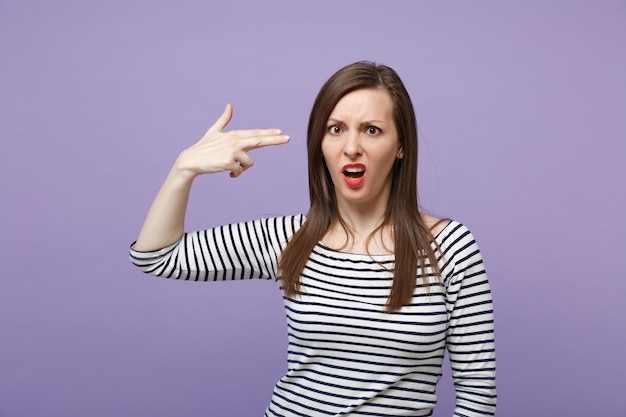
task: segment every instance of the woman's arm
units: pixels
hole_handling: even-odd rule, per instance
[[[198,281],[218,281],[252,279],[278,279],[278,258],[292,235],[297,231],[304,221],[304,215],[265,218],[234,224],[225,225],[205,230],[184,233],[181,239],[166,247],[153,251],[144,252],[130,249],[130,261],[144,272],[153,275],[172,279]]]
[[[248,154],[250,150],[266,146],[283,144],[289,141],[289,137],[281,134],[280,129],[264,129],[242,130],[224,132],[223,130],[232,118],[232,107],[229,103],[220,117],[198,142],[180,154],[150,207],[142,228],[133,249],[139,251],[153,251],[170,245],[182,237],[184,230],[184,219],[190,191],[193,181],[199,175],[226,171],[230,171],[230,177],[235,178],[252,166],[254,161]]]
[[[456,393],[456,404],[454,416],[465,417],[482,417],[494,415],[497,401],[495,378],[496,373],[493,308],[490,288],[480,252],[472,234],[463,226],[458,223],[444,239],[442,246],[446,252],[444,256],[448,261],[446,268],[446,284],[449,319],[447,345]]]

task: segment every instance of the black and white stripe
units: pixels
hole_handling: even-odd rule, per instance
[[[284,298],[288,327],[288,372],[276,385],[265,416],[430,416],[436,403],[435,387],[440,378],[444,350],[448,349],[457,396],[455,417],[491,416],[495,410],[495,355],[491,293],[478,247],[469,229],[453,220],[436,238],[443,252],[439,260],[443,280],[430,279],[429,286],[417,286],[411,302],[395,313],[384,313],[384,307],[390,290],[394,260],[393,255],[365,255],[340,252],[318,244],[311,254],[301,277],[302,297]],[[180,241],[162,250],[151,252],[131,251],[131,260],[145,272],[170,278],[202,281],[259,278],[280,281],[277,271],[277,259],[289,238],[303,224],[303,215],[258,220],[185,234]]]

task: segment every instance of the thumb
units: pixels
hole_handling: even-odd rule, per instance
[[[212,126],[209,130],[214,131],[221,132],[226,126],[230,121],[232,117],[233,111],[232,104],[228,103],[225,108],[224,112],[222,114]]]

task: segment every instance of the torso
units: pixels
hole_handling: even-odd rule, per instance
[[[313,250],[302,274],[301,282],[303,294],[295,297],[285,297],[289,341],[288,360],[289,368],[287,373],[276,385],[272,402],[265,416],[306,415],[326,415],[429,416],[436,402],[435,387],[440,377],[448,322],[444,284],[434,284],[428,289],[417,287],[410,302],[394,313],[385,313],[385,306],[393,280],[394,255],[367,255],[336,251],[319,243]]]

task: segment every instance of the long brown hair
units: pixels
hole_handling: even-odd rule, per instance
[[[334,186],[322,155],[321,146],[326,130],[328,118],[339,100],[352,91],[368,88],[383,88],[390,94],[393,104],[393,116],[398,135],[399,144],[403,152],[403,159],[397,159],[393,168],[391,192],[383,222],[373,233],[388,225],[393,226],[395,265],[392,285],[386,306],[388,312],[399,310],[404,305],[410,302],[417,284],[417,266],[421,269],[420,279],[424,285],[428,285],[427,258],[435,277],[440,274],[435,253],[431,246],[433,236],[420,215],[417,192],[417,163],[418,159],[417,128],[414,110],[410,97],[397,73],[390,67],[362,61],[346,66],[334,74],[322,87],[313,105],[308,124],[307,139],[310,209],[304,224],[292,237],[283,251],[279,263],[283,289],[286,296],[294,296],[301,293],[300,277],[308,260],[308,256],[334,223],[338,222],[345,226],[339,215]]]

